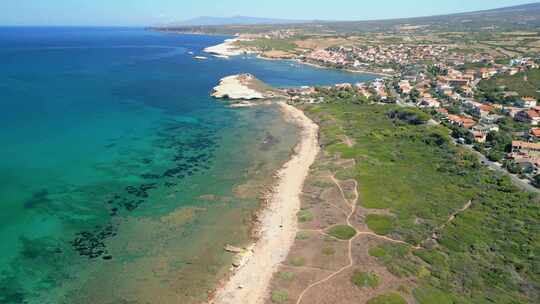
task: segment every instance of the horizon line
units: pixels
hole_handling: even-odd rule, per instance
[[[239,17],[252,18],[271,19],[291,21],[291,23],[268,24],[271,25],[282,25],[305,24],[321,22],[319,23],[341,23],[364,22],[371,22],[396,20],[419,19],[424,18],[444,16],[449,16],[470,13],[478,13],[501,9],[527,6],[536,4],[540,4],[540,1],[531,2],[523,4],[506,6],[502,6],[469,11],[461,11],[429,15],[422,15],[403,17],[395,17],[372,19],[343,20],[321,19],[316,18],[312,19],[299,19],[283,17],[254,16],[242,15],[218,16],[194,16],[187,19],[176,21],[171,21],[169,25],[163,23],[159,24],[131,25],[101,25],[97,24],[79,25],[69,25],[55,24],[51,25],[43,24],[11,24],[13,25],[6,24],[4,25],[0,24],[0,27],[81,27],[96,27],[94,28],[103,27],[130,28],[151,28],[165,26],[175,26],[173,22],[179,22],[179,23],[202,17],[213,18],[235,18]],[[186,27],[201,26],[220,26],[227,25],[229,24],[215,25],[202,25],[185,25]],[[233,24],[237,25],[247,26],[251,25],[264,25],[264,23],[258,24],[247,24]]]

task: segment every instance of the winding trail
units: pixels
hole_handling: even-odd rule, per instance
[[[304,297],[312,288],[329,281],[348,269],[354,266],[354,260],[352,254],[352,247],[353,241],[357,239],[358,237],[367,235],[375,237],[389,242],[401,244],[409,246],[414,250],[422,249],[423,247],[419,245],[415,246],[402,240],[398,240],[372,232],[360,231],[362,232],[357,231],[351,223],[350,219],[351,219],[355,212],[359,197],[357,181],[353,180],[355,185],[354,190],[354,199],[351,201],[346,198],[345,192],[333,174],[330,177],[340,191],[342,197],[346,203],[350,206],[351,210],[346,219],[346,223],[356,231],[356,235],[348,241],[348,252],[349,264],[330,274],[324,278],[307,286],[300,294],[297,300],[296,304],[301,304]],[[469,209],[472,205],[472,200],[469,200],[462,208],[451,214],[448,220],[440,226],[434,229],[435,232],[443,229],[455,219],[457,215]],[[323,235],[342,241],[344,241],[328,234],[322,229],[302,229],[302,231],[306,231],[317,232]],[[334,205],[334,207],[340,209],[340,208]],[[326,229],[332,228],[331,226]]]
[[[300,304],[308,292],[315,287],[331,280],[340,274],[354,266],[354,261],[352,253],[352,244],[359,236],[370,236],[390,242],[409,246],[414,250],[418,250],[424,248],[420,245],[415,246],[407,242],[382,235],[377,234],[369,231],[358,231],[351,222],[351,219],[354,215],[356,211],[359,198],[358,187],[358,183],[356,180],[352,179],[354,183],[354,199],[350,200],[346,197],[345,193],[338,179],[336,179],[335,174],[331,174],[329,177],[338,188],[343,199],[350,208],[350,213],[347,214],[346,221],[347,225],[354,229],[357,234],[348,241],[348,252],[349,264],[330,274],[324,278],[309,285],[301,292],[295,304]],[[469,209],[472,205],[472,200],[469,200],[464,206],[450,215],[447,221],[433,230],[433,238],[436,238],[437,232],[443,229],[453,221],[461,213]],[[316,232],[343,242],[344,241],[324,232],[334,226],[330,226],[325,229],[299,229],[302,231],[307,231]],[[348,136],[344,135],[344,143],[351,148],[354,144]],[[335,204],[328,202],[332,206],[345,213],[346,213],[343,209]]]
[[[303,298],[312,288],[330,280],[346,270],[354,266],[354,262],[352,254],[352,244],[355,239],[359,236],[358,232],[355,236],[348,241],[348,252],[349,264],[343,267],[337,271],[331,274],[323,279],[313,283],[304,289],[299,296],[297,300],[296,304],[300,304]],[[355,191],[355,197],[353,201],[349,201],[346,197],[344,192],[338,180],[332,174],[331,179],[336,185],[339,189],[343,199],[351,208],[351,210],[347,217],[346,221],[349,226],[353,227],[350,222],[351,217],[353,216],[356,210],[356,205],[359,198],[359,194],[357,188],[358,185],[356,181],[354,181],[355,185],[354,189]],[[326,235],[326,233],[322,233]]]

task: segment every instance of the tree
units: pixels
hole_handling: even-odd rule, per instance
[[[511,152],[512,146],[512,136],[509,134],[505,132],[498,132],[492,131],[488,133],[486,137],[486,141],[490,147],[501,152],[505,152],[507,153]]]
[[[540,188],[540,174],[538,175],[536,175],[533,179],[533,185],[538,188]]]
[[[504,153],[500,152],[501,151],[493,150],[494,149],[490,150],[487,156],[489,160],[493,161],[494,162],[500,162],[504,157]]]
[[[518,165],[515,161],[511,160],[504,162],[504,166],[510,173],[515,174],[520,174],[522,170],[521,166]]]
[[[410,93],[410,97],[411,101],[415,103],[419,100],[420,94],[420,92],[415,88],[413,89],[412,89]]]

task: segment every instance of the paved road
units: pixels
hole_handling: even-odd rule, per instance
[[[492,170],[500,172],[509,176],[515,185],[523,190],[531,192],[540,193],[540,189],[533,186],[527,181],[522,180],[516,175],[510,173],[499,164],[491,161],[482,154],[474,149],[471,145],[462,145],[469,149],[478,155],[483,164],[487,165]]]

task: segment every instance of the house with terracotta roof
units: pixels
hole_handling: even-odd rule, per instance
[[[474,140],[479,143],[485,143],[487,139],[487,134],[482,132],[477,131],[473,131],[472,133],[474,137]]]
[[[399,89],[401,93],[406,94],[410,94],[410,93],[412,89],[409,81],[407,80],[403,80],[399,82]]]
[[[529,138],[536,140],[539,140],[540,138],[540,128],[531,128],[529,132]]]
[[[521,159],[525,158],[532,159],[536,163],[540,158],[540,143],[534,143],[522,141],[512,141],[512,152],[511,154],[514,159]]]
[[[472,119],[467,117],[455,115],[448,115],[448,119],[452,124],[457,125],[464,128],[469,129],[476,125],[476,121],[475,121]]]
[[[473,113],[480,117],[485,117],[489,115],[494,109],[494,107],[488,104],[476,103],[473,108]]]
[[[438,108],[441,106],[440,102],[436,99],[432,97],[423,97],[417,104],[418,107],[423,108]]]
[[[514,118],[517,121],[522,122],[529,123],[534,126],[535,126],[539,125],[540,121],[540,116],[539,112],[533,109],[527,109],[529,110],[524,110],[517,113]]]
[[[522,108],[514,107],[504,107],[502,110],[505,115],[510,116],[510,117],[515,119],[518,113],[526,109]]]
[[[489,70],[486,68],[480,68],[478,72],[479,73],[479,77],[483,79],[487,79],[490,78]]]
[[[348,90],[353,88],[351,87],[353,87],[351,83],[339,83],[341,84],[336,84],[335,87],[336,89],[341,90]]]
[[[445,117],[449,117],[448,116],[449,113],[447,109],[443,108],[439,108],[436,110],[437,112],[438,113]]]

